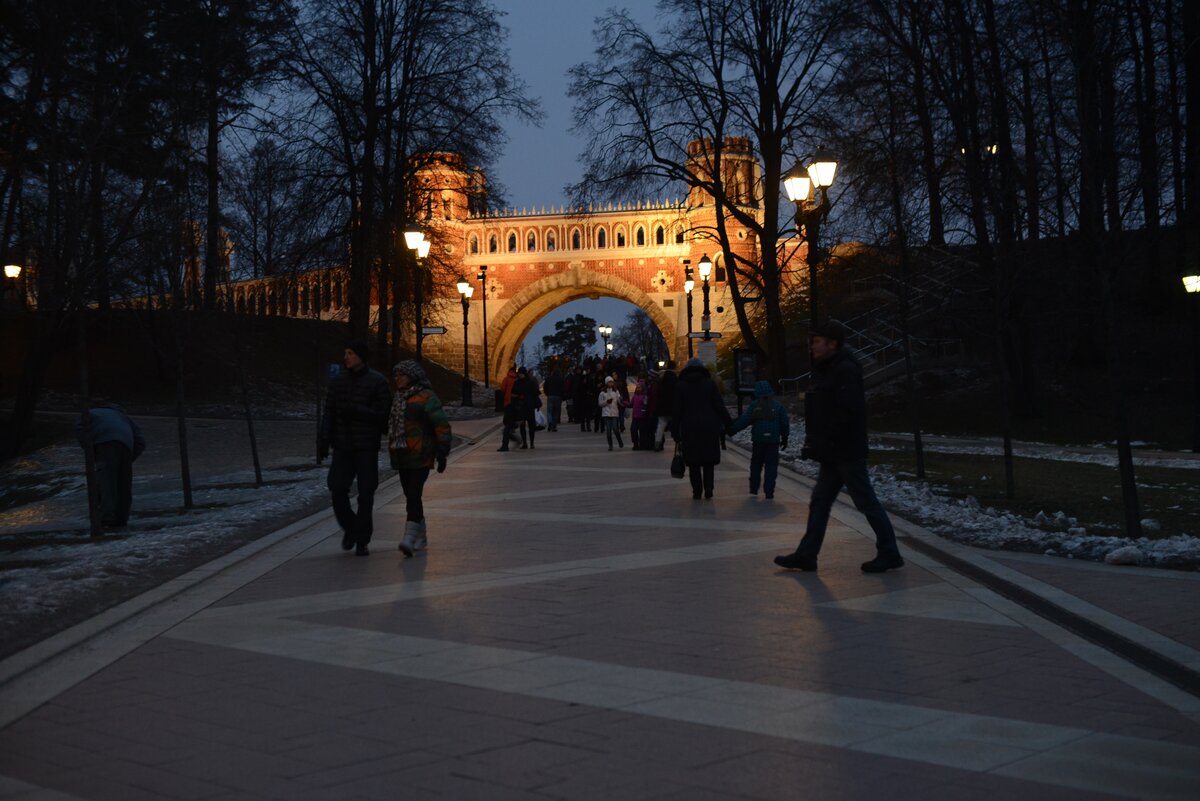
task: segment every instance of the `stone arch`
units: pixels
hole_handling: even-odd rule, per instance
[[[499,383],[514,360],[522,342],[539,319],[555,308],[571,301],[589,297],[608,296],[629,302],[645,311],[656,325],[676,358],[678,339],[681,334],[670,317],[652,296],[636,286],[616,276],[574,267],[535,282],[513,296],[488,322],[488,338],[491,347],[489,368],[492,380]]]

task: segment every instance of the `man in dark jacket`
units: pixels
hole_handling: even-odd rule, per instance
[[[714,489],[715,465],[720,463],[722,433],[731,432],[732,420],[724,404],[715,381],[699,357],[686,362],[674,391],[671,427],[673,440],[680,443],[683,460],[686,465],[694,499],[711,499]]]
[[[122,527],[127,525],[132,505],[132,464],[145,449],[145,441],[140,429],[119,405],[109,403],[96,403],[77,425],[77,435],[82,446],[92,448],[96,473],[101,524],[110,527]]]
[[[805,397],[806,437],[801,456],[819,462],[819,474],[811,496],[806,532],[795,553],[775,557],[775,564],[785,568],[815,572],[832,505],[844,485],[857,509],[865,515],[876,536],[876,557],[860,566],[864,573],[879,573],[902,567],[904,562],[899,553],[892,524],[873,490],[866,468],[867,448],[865,395],[861,367],[844,345],[845,330],[837,323],[827,322],[814,328],[810,339],[814,363],[812,383]]]
[[[387,380],[381,373],[368,367],[366,361],[370,353],[365,341],[347,343],[344,353],[344,369],[328,386],[317,454],[323,459],[332,446],[333,455],[327,478],[335,516],[343,531],[342,547],[345,551],[356,547],[356,555],[367,555],[373,531],[372,509],[374,493],[378,485],[378,462],[381,436],[386,430],[391,403],[391,395]],[[358,508],[354,511],[349,500],[350,486],[357,478]]]

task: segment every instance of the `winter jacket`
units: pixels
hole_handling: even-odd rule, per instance
[[[861,367],[855,357],[843,345],[832,357],[816,365],[813,371],[813,381],[805,396],[806,438],[805,443],[806,457],[822,462],[841,462],[865,460],[867,455],[866,405]]]
[[[543,385],[543,392],[548,397],[563,397],[565,393],[563,377],[556,372],[546,379]]]
[[[537,382],[527,375],[518,377],[511,386],[510,400],[505,411],[505,422],[510,423],[524,421],[532,421],[534,417],[534,411],[541,406],[540,394]]]
[[[422,386],[406,398],[404,392],[396,395],[391,408],[388,436],[388,445],[391,467],[397,470],[421,468],[431,469],[437,459],[447,457],[451,447],[451,427],[439,398],[430,388]]]
[[[687,464],[720,464],[720,446],[721,434],[731,425],[731,418],[722,401],[716,385],[704,365],[697,364],[683,368],[674,390],[674,403],[672,412],[671,429],[673,437],[681,443],[683,460]]]
[[[324,452],[328,446],[336,450],[360,452],[380,450],[381,435],[386,431],[391,404],[391,394],[387,379],[379,372],[364,365],[356,370],[343,370],[329,384],[321,426],[319,451]]]
[[[752,443],[762,443],[779,446],[790,434],[790,423],[786,410],[780,402],[774,399],[770,384],[766,381],[757,381],[755,389],[756,399],[743,413],[733,425],[734,433],[752,425],[751,436]]]
[[[140,428],[131,420],[122,407],[115,404],[101,404],[89,409],[87,430],[90,434],[90,442],[92,446],[108,442],[120,442],[131,451],[132,459],[136,460],[145,449],[145,441]],[[81,444],[85,444],[85,428],[81,419],[75,428]]]
[[[619,392],[611,388],[606,388],[600,392],[597,398],[597,403],[602,417],[619,417],[624,404]]]
[[[674,371],[668,370],[663,373],[655,384],[652,413],[662,417],[670,416],[673,412],[674,404],[674,395],[678,377]]]
[[[630,405],[631,409],[631,417],[635,420],[639,420],[648,414],[649,396],[646,390],[644,381],[639,381]]]

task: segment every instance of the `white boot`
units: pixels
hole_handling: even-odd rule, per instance
[[[407,557],[412,557],[417,548],[416,543],[421,538],[420,531],[420,524],[412,521],[407,521],[405,525],[405,532],[398,549]]]
[[[426,521],[423,519],[417,524],[418,528],[417,536],[414,539],[414,550],[424,550],[428,546]]]

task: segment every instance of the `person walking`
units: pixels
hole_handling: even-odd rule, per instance
[[[790,421],[783,404],[776,400],[770,381],[760,380],[755,383],[755,400],[733,424],[734,433],[751,425],[751,454],[749,484],[749,494],[757,496],[761,480],[766,499],[773,499],[776,482],[780,449],[786,449],[790,428]]]
[[[657,421],[654,450],[663,451],[666,433],[670,425],[674,404],[674,395],[677,379],[674,361],[669,361],[656,382],[652,402]]]
[[[523,365],[517,371],[517,378],[512,387],[512,402],[513,418],[520,429],[520,449],[533,448],[536,430],[535,411],[541,406],[540,393],[536,380]]]
[[[429,380],[423,368],[414,360],[403,360],[393,367],[393,377],[397,390],[391,406],[388,431],[388,447],[391,467],[396,470],[406,501],[406,525],[399,549],[407,559],[428,546],[427,528],[422,497],[425,484],[435,464],[438,473],[444,473],[451,444],[451,427],[439,398],[431,388]]]
[[[811,336],[811,349],[814,360],[812,382],[805,396],[806,435],[800,456],[819,462],[819,473],[811,495],[806,532],[795,552],[774,557],[775,564],[788,569],[815,571],[832,506],[840,490],[845,487],[858,510],[866,517],[876,536],[876,557],[860,565],[864,573],[880,573],[904,566],[890,519],[874,492],[866,468],[868,450],[865,395],[861,366],[845,345],[845,332],[841,325],[831,321],[814,327]]]
[[[671,427],[673,437],[680,445],[684,462],[687,468],[694,499],[713,498],[715,474],[715,466],[720,463],[721,438],[733,423],[709,372],[698,357],[686,361],[675,388]]]
[[[515,430],[519,422],[513,407],[512,393],[518,377],[515,363],[509,369],[501,384],[500,390],[503,410],[502,443],[497,452],[509,452],[509,440],[517,440]]]
[[[615,379],[610,376],[605,379],[605,387],[598,395],[597,401],[604,427],[609,451],[613,451],[613,440],[614,434],[620,448],[624,448],[619,423],[623,402],[619,393],[615,387]]]
[[[543,384],[543,391],[547,400],[547,432],[555,432],[560,421],[562,403],[565,393],[565,384],[561,369],[555,368]]]
[[[378,461],[382,435],[386,431],[392,396],[386,378],[368,365],[369,350],[366,341],[352,341],[346,345],[343,357],[344,369],[329,383],[318,441],[318,456],[323,460],[332,446],[332,458],[326,479],[335,516],[343,532],[342,549],[356,548],[356,555],[367,556],[373,531],[373,501],[378,482]],[[349,498],[351,484],[357,482],[357,510],[352,508]]]
[[[645,378],[639,378],[633,395],[630,404],[631,417],[630,432],[631,443],[634,450],[649,450],[653,448],[650,439],[645,433],[645,421],[649,416],[648,412],[649,398]]]
[[[577,370],[574,385],[574,409],[576,418],[580,425],[580,432],[586,432],[590,431],[597,389],[589,372],[581,368]]]
[[[98,402],[91,406],[75,427],[81,446],[92,449],[96,478],[101,525],[108,527],[123,527],[127,525],[132,505],[132,465],[145,449],[145,440],[140,428],[127,414],[122,407],[114,403]]]

